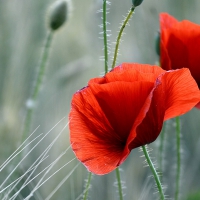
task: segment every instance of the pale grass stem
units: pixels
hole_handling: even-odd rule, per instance
[[[37,147],[39,143],[41,143],[42,140],[56,127],[64,118],[58,122],[54,127],[49,130],[51,131],[49,131],[35,144],[28,152],[18,163],[7,177],[0,186],[0,190],[2,187],[10,177],[20,165],[31,152]]]
[[[39,125],[29,136],[14,152],[10,155],[7,159],[0,167],[0,173],[13,159],[20,153],[28,146],[33,142],[39,137],[43,134],[41,134],[39,135],[33,139],[27,144],[23,147],[23,146],[31,137],[37,130],[39,127]]]
[[[37,161],[41,158],[42,161],[48,157],[48,154],[46,157],[46,155],[49,151],[58,138],[62,132],[61,130],[61,132],[54,140],[45,150],[38,158],[31,166],[28,170],[31,168],[33,168],[33,167]],[[29,180],[39,165],[39,164],[36,165],[37,167],[34,167],[34,168],[26,180],[21,187],[18,192],[20,192],[20,191],[40,174],[41,174],[41,172],[35,176],[35,177],[31,179],[31,181],[29,181]],[[42,172],[46,170],[46,169],[49,170],[49,169],[53,164],[53,163],[57,163],[58,160],[69,150],[70,146],[67,149],[67,150],[60,154],[58,158],[52,163],[47,167],[43,170],[42,171]]]
[[[70,173],[65,176],[57,186],[49,195],[45,200],[49,200],[56,192],[66,181],[73,173],[79,165],[81,163],[78,163],[71,171]]]
[[[28,137],[10,157],[2,164],[0,169],[2,170],[20,153],[27,148],[31,144],[35,141],[39,139],[39,140],[24,156],[16,165],[13,170],[9,173],[7,177],[3,182],[0,187],[1,188],[0,193],[2,197],[2,200],[9,200],[22,199],[29,200],[33,195],[39,200],[43,199],[37,192],[39,188],[43,185],[56,174],[61,171],[64,167],[68,166],[71,162],[75,160],[75,157],[60,167],[52,173],[53,168],[58,162],[66,153],[70,149],[71,145],[64,151],[52,162],[48,166],[44,167],[40,171],[36,171],[41,164],[49,157],[48,153],[55,144],[58,139],[64,131],[68,125],[68,122],[61,131],[45,149],[41,154],[25,172],[19,177],[18,177],[12,182],[6,186],[4,186],[6,182],[10,181],[13,173],[25,159],[38,145],[44,141],[44,140],[55,127],[65,119],[64,117],[54,126],[44,136],[41,134],[33,139],[29,142],[28,141],[38,128]],[[77,164],[61,181],[50,194],[46,198],[46,200],[50,199],[56,192],[69,178],[77,168],[79,164]],[[30,194],[26,198],[22,197],[21,192],[25,187],[29,187],[32,183],[32,188]],[[33,180],[36,180],[37,177],[39,180],[35,186],[33,186]],[[18,189],[17,186],[23,179],[23,184]],[[38,177],[42,175],[42,177]]]

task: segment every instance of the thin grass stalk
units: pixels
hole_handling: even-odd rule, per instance
[[[22,183],[24,184],[20,187],[20,189],[17,188],[17,186],[20,182],[21,181],[24,179],[25,179],[26,175],[30,172],[33,171],[38,168],[39,165],[48,158],[48,156],[46,157],[42,160],[40,160],[38,164],[36,166],[32,167],[31,167],[21,176],[13,182],[8,186],[5,187],[2,191],[8,188],[9,186],[10,188],[8,192],[7,192],[2,200],[4,200],[8,198],[10,199],[8,200],[12,200],[14,199],[20,195],[21,190],[27,186],[27,184]],[[10,197],[8,196],[14,191],[16,191],[14,195]],[[41,172],[34,177],[34,178],[38,178],[36,177],[39,176],[43,171]],[[47,168],[43,169],[45,171],[46,169]]]
[[[39,165],[40,164],[35,165],[38,166],[36,167],[33,166],[39,161],[39,163],[48,157],[47,153],[48,153],[55,143],[60,136],[68,125],[69,124],[67,124],[56,137],[48,146],[43,152],[35,161],[30,167],[28,170],[31,169],[33,169],[31,173],[30,173],[28,177],[25,181],[21,187],[18,191],[19,192],[27,185],[29,185],[27,184],[31,182],[29,180],[31,179],[32,182],[33,178],[32,180],[31,178],[33,173],[34,173],[37,168]],[[65,150],[68,151],[70,147],[70,146]],[[64,152],[63,155],[65,154]]]
[[[60,154],[58,158],[49,165],[46,171],[35,187],[31,192],[24,200],[29,200],[38,189],[51,178],[56,174],[62,169],[70,163],[76,159],[74,157],[73,159],[69,161],[57,170],[47,178],[43,181],[43,180],[45,177],[51,170],[54,166],[61,158],[66,152],[65,150],[64,152]],[[28,185],[34,178],[30,180],[27,184]]]
[[[51,198],[59,189],[66,181],[73,173],[77,168],[79,166],[79,162],[70,172],[70,173],[65,176],[57,186],[48,196],[48,197],[45,198],[45,200],[50,200]]]
[[[15,158],[17,158],[15,157],[19,154],[38,138],[43,134],[41,134],[32,139],[29,143],[25,145],[25,144],[31,137],[36,131],[39,127],[39,125],[24,142],[12,153],[0,167],[0,172]]]
[[[1,183],[0,188],[1,189],[11,176],[15,171],[16,173],[16,170],[20,165],[33,150],[42,142],[45,137],[47,137],[48,134],[61,122],[64,118],[62,119],[55,125],[44,135],[41,134],[42,137],[39,140],[24,156],[19,162],[14,162],[16,163],[14,169],[12,169],[12,170],[3,182]],[[51,148],[52,144],[50,144],[49,147],[48,146],[44,153],[48,150],[47,149]],[[53,140],[55,141],[58,136],[59,138],[59,136],[62,132]],[[18,157],[15,159],[19,159],[19,155]],[[39,155],[41,156],[44,154]],[[65,128],[67,126],[66,124]]]

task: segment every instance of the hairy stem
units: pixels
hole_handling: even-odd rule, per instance
[[[108,71],[108,50],[107,35],[107,1],[105,0],[103,0],[103,17],[102,15],[103,23],[103,32],[104,48],[104,59],[105,71],[105,75]]]
[[[39,70],[35,81],[35,85],[33,87],[33,92],[30,98],[30,104],[32,105],[27,105],[28,107],[27,112],[25,118],[24,125],[24,129],[22,135],[22,142],[27,138],[28,132],[29,134],[32,118],[32,116],[36,101],[40,90],[42,85],[42,83],[44,76],[49,53],[51,43],[52,43],[53,36],[53,32],[49,32],[46,38],[45,44],[41,59],[39,66]]]
[[[118,184],[118,188],[120,200],[123,200],[123,196],[122,187],[120,175],[119,168],[116,168],[116,175]]]
[[[154,166],[152,161],[151,160],[148,152],[146,146],[142,146],[143,151],[148,164],[151,170],[155,180],[156,184],[157,185],[160,196],[160,199],[163,200],[165,199],[164,194],[160,180],[156,170]]]
[[[112,66],[112,70],[115,66],[117,57],[119,48],[119,44],[122,36],[123,31],[132,15],[134,11],[135,7],[133,5],[129,12],[122,25],[119,32],[116,42],[115,48],[113,61]]]

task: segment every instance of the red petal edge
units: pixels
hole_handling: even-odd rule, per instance
[[[163,78],[165,81],[165,88],[167,96],[166,103],[166,107],[165,120],[184,114],[192,109],[200,100],[200,92],[196,82],[195,81],[191,75],[190,71],[186,68],[182,68],[177,70],[169,71],[165,74]]]

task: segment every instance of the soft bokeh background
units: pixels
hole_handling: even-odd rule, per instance
[[[101,15],[100,11],[102,4],[102,0],[72,0],[67,24],[55,33],[43,86],[35,109],[31,132],[40,125],[35,134],[46,133],[59,121],[63,119],[23,163],[23,170],[35,161],[45,148],[58,134],[67,123],[71,97],[74,92],[86,85],[90,78],[103,74],[104,64],[101,60],[103,45],[103,40],[99,39],[101,30]],[[0,139],[0,164],[21,144],[21,136],[26,108],[26,102],[30,95],[47,32],[46,19],[46,10],[54,0],[0,0]],[[187,1],[183,0],[146,0],[137,8],[123,36],[123,41],[120,45],[120,54],[116,64],[124,62],[134,62],[155,64],[158,59],[154,49],[155,43],[155,37],[159,28],[159,12],[167,12],[179,19],[188,19],[200,25],[200,1],[194,0]],[[200,138],[199,134],[200,126],[200,110],[194,109],[181,118],[182,124],[183,161],[181,183],[181,199],[194,200],[200,199],[198,192],[200,188],[200,159],[199,155],[200,149]],[[135,149],[121,167],[124,186],[125,199],[144,200],[156,199],[153,180],[150,176],[150,171],[143,163],[142,153]],[[166,187],[166,194],[173,199],[174,195],[176,150],[174,120],[166,124],[167,135],[165,140],[163,183]],[[51,199],[65,199],[74,200],[82,193],[87,175],[86,169],[80,164],[77,168]],[[117,186],[115,188],[115,172],[105,176],[92,176],[92,187],[89,193],[89,199],[102,200],[114,200],[118,198]],[[131,1],[114,0],[109,7],[108,28],[111,32],[110,41],[111,47],[110,62],[112,57],[113,47],[121,22],[131,6]],[[73,168],[79,162],[75,160],[60,171],[36,191],[31,199],[45,199],[50,193]],[[39,173],[49,163],[54,161],[69,145],[69,134],[67,127],[50,152],[48,160],[37,169]],[[58,163],[54,171],[75,157],[70,149]],[[154,150],[150,153],[155,159],[159,158],[159,139],[149,146]],[[0,174],[1,183],[8,175],[16,163],[12,162]],[[38,178],[23,193],[28,192],[38,183]],[[15,179],[11,177],[7,183],[11,182]],[[24,199],[19,195],[16,199]],[[52,171],[47,177],[53,173]]]

